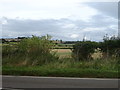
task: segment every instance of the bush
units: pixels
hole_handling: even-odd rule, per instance
[[[94,53],[96,48],[97,48],[98,43],[97,42],[85,41],[80,41],[76,43],[73,47],[73,52],[72,50],[73,54],[72,55],[74,59],[78,61],[83,60],[88,60],[92,59],[91,54],[93,54]]]
[[[52,47],[52,43],[50,43],[50,41],[44,37],[38,37],[34,36],[31,38],[23,39],[18,45],[17,43],[17,48],[13,50],[12,51],[10,45],[8,46],[4,49],[3,50],[3,63],[6,62],[6,63],[10,63],[10,60],[13,65],[13,63],[17,64],[15,63],[19,64],[24,62],[25,65],[39,65],[51,62],[51,61],[59,59],[55,56],[56,55],[50,53]],[[15,48],[13,45],[12,48]]]
[[[104,57],[107,58],[116,57],[120,57],[120,39],[116,37],[110,37],[112,38],[106,37],[105,37],[103,42],[100,42],[99,45],[100,50],[101,48],[101,52],[102,52]]]

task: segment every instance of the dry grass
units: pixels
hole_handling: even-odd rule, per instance
[[[69,58],[67,57],[71,58],[71,53],[73,52],[69,49],[53,49],[52,51],[56,52],[57,55],[61,58]]]
[[[97,52],[93,54],[92,53],[92,57],[95,59],[101,58],[102,57],[102,53],[98,52]]]
[[[59,53],[69,53],[73,52],[69,49],[53,49],[53,51],[57,51]]]
[[[66,58],[70,57],[71,59],[71,55],[72,51],[69,49],[53,49],[52,51],[56,52],[59,57],[62,58]],[[92,57],[95,59],[101,58],[102,57],[102,53],[98,52],[97,52],[93,54],[92,53]]]

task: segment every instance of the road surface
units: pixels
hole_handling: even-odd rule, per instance
[[[118,88],[118,79],[103,79],[101,78],[102,79],[98,78],[69,78],[65,77],[67,78],[63,77],[41,77],[25,76],[2,76],[2,82],[3,88]]]

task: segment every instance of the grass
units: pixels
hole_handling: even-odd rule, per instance
[[[65,59],[60,59],[57,61],[56,61],[49,63],[37,66],[23,66],[6,65],[5,64],[2,68],[2,74],[7,75],[15,75],[32,76],[45,76],[66,77],[79,77],[83,78],[81,77],[92,78],[118,78],[120,74],[118,71],[118,69],[120,66],[116,66],[118,65],[116,60],[110,59],[111,60],[106,60],[106,61],[99,59],[101,60],[88,61],[90,62],[82,61],[76,62],[74,61],[70,58],[65,58],[67,59],[63,58]]]
[[[52,51],[56,52],[56,55],[60,57],[58,58],[70,58],[72,53],[73,52],[69,49],[53,49]]]
[[[59,44],[53,47],[55,49],[73,49],[73,45],[75,44]]]
[[[15,75],[30,76],[48,76],[63,77],[80,77],[95,78],[118,78],[118,71],[106,70],[108,71],[104,70],[88,69],[82,69],[78,68],[80,69],[72,68],[48,68],[41,66],[28,67],[24,66],[25,67],[21,66],[23,67],[8,66],[4,66],[3,69],[3,70],[2,74],[7,75]]]
[[[52,51],[56,52],[56,56],[57,55],[61,58],[73,58],[71,57],[72,51],[71,49],[63,49],[59,48],[61,49],[53,49]],[[95,59],[101,58],[102,57],[102,53],[98,52],[95,53],[91,56]]]
[[[69,49],[53,49],[51,52],[51,48],[54,46],[49,42],[50,41],[43,38],[40,38],[42,39],[33,36],[33,38],[23,40],[23,41],[18,44],[2,45],[4,46],[2,49],[3,59],[2,74],[5,75],[14,75],[41,76],[51,76],[62,77],[60,76],[67,77],[85,77],[90,78],[88,77],[97,78],[118,78],[118,68],[120,68],[120,66],[118,62],[120,59],[118,58],[110,58],[104,59],[100,58],[101,53],[97,52],[92,55],[94,58],[93,60],[89,60],[77,61],[73,58],[71,56],[72,51]],[[53,50],[53,54],[52,52]],[[54,53],[55,52],[57,53]]]
[[[78,77],[97,78],[116,78],[120,77],[119,75],[118,77],[118,66],[120,67],[117,61],[119,60],[112,58],[114,59],[108,59],[110,60],[104,59],[96,59],[89,61],[76,61],[71,58],[72,57],[67,58],[66,54],[70,55],[71,53],[71,52],[67,50],[69,49],[65,50],[60,50],[60,48],[57,52],[57,55],[61,56],[63,58],[59,58],[56,62],[56,60],[48,63],[46,63],[39,65],[29,65],[21,64],[25,62],[21,62],[18,61],[23,61],[22,60],[18,60],[16,59],[19,57],[15,57],[13,61],[12,58],[10,61],[8,58],[7,62],[11,64],[4,64],[2,68],[2,74],[5,75],[15,75],[32,76],[47,76],[64,77]],[[19,63],[17,65],[17,62],[19,62]],[[63,56],[64,54],[65,56],[65,57]],[[21,57],[20,59],[22,59]]]

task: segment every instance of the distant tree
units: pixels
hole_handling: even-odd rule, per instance
[[[26,37],[18,37],[18,39],[24,39],[28,37]]]
[[[2,40],[1,43],[5,43],[7,41],[4,39],[0,39]]]

